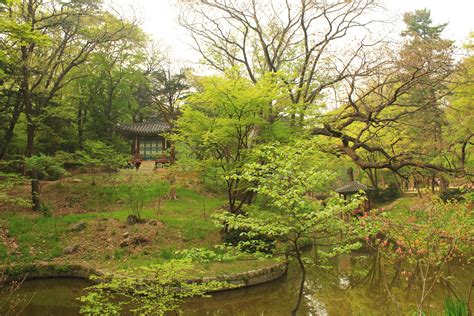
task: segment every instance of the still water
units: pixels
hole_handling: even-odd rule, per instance
[[[412,315],[416,308],[416,302],[419,297],[419,290],[406,291],[408,282],[403,274],[397,273],[373,255],[354,254],[337,257],[326,270],[309,266],[304,301],[299,313],[301,315],[399,315]],[[297,297],[299,276],[299,271],[295,265],[291,265],[288,273],[281,279],[254,287],[214,293],[211,298],[195,298],[186,302],[183,307],[184,315],[227,315],[250,316],[257,315],[268,316],[288,315]],[[16,293],[7,300],[4,295],[0,300],[0,315],[4,315],[15,301],[28,301],[27,305],[20,303],[13,315],[77,315],[79,310],[79,302],[75,299],[84,293],[84,288],[90,283],[79,279],[45,279],[26,281]],[[427,315],[442,315],[444,299],[451,293],[445,284],[436,284],[425,305]],[[457,280],[454,284],[466,296],[474,275],[474,268],[459,263],[450,265],[450,270]],[[384,289],[386,284],[392,285],[391,295],[396,299],[391,299]]]

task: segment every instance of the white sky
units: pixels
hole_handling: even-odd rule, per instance
[[[132,12],[131,7],[135,11],[135,15],[142,21],[142,28],[156,40],[169,47],[169,52],[172,58],[184,62],[198,62],[200,57],[190,48],[190,42],[186,31],[180,27],[176,21],[177,15],[175,6],[176,0],[108,0],[117,11],[126,14]],[[401,15],[405,12],[425,8],[430,9],[433,22],[437,24],[449,22],[448,26],[445,30],[444,36],[457,41],[458,45],[462,45],[467,39],[470,32],[474,31],[474,0],[381,0],[390,13],[390,15],[399,16],[401,21]]]

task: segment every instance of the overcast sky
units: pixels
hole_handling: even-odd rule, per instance
[[[142,22],[143,29],[154,38],[170,48],[170,53],[174,59],[197,62],[199,57],[189,46],[189,39],[186,32],[176,23],[177,15],[175,4],[176,0],[109,0],[117,11],[127,13],[131,12],[131,7],[133,7],[136,14]],[[401,15],[405,12],[423,8],[427,8],[431,10],[432,19],[436,24],[449,22],[449,24],[444,33],[445,37],[456,40],[459,45],[465,42],[468,37],[469,32],[474,31],[474,0],[382,0],[386,8],[390,11],[390,15],[394,16],[399,15],[401,20]]]

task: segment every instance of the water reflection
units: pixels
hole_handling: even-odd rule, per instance
[[[308,275],[305,285],[305,297],[298,315],[398,315],[398,307],[394,301],[399,302],[401,314],[412,314],[416,309],[417,291],[415,286],[411,285],[415,290],[407,290],[411,279],[403,274],[402,265],[385,262],[377,253],[356,253],[349,255],[341,255],[331,261],[328,268],[324,269],[308,265]],[[300,275],[296,265],[290,265],[289,271],[282,279],[258,286],[216,293],[210,298],[192,298],[183,305],[184,315],[268,316],[289,315],[297,297]],[[82,289],[89,284],[85,281],[74,279],[50,279],[25,282],[18,294],[32,297],[31,302],[20,315],[78,315],[79,303],[75,298],[83,293]],[[451,293],[445,284],[440,283],[435,286],[426,304],[428,314],[441,314],[444,300]],[[452,264],[448,267],[458,281],[454,285],[461,290],[467,292],[474,271],[472,267]],[[390,288],[395,299],[391,299],[385,288]],[[6,313],[0,307],[0,315]]]
[[[412,314],[416,309],[419,288],[414,284],[410,284],[410,279],[403,275],[401,262],[392,263],[386,262],[376,253],[354,253],[350,255],[342,255],[331,260],[329,269],[323,269],[312,266],[307,267],[308,276],[305,285],[304,303],[298,315],[383,315]],[[286,279],[252,288],[217,294],[211,300],[195,299],[185,305],[185,315],[289,315],[297,297],[299,277],[299,272],[296,265],[291,265]],[[442,314],[444,299],[452,293],[445,284],[439,283],[434,288],[427,301],[425,310],[429,314]],[[457,278],[456,287],[466,293],[470,284],[474,270],[470,266],[463,267],[458,264],[450,264],[450,270]],[[390,288],[390,293],[385,289]]]

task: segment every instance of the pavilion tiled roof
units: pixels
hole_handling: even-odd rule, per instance
[[[154,121],[152,122],[135,123],[129,124],[117,124],[117,130],[124,135],[129,136],[157,136],[167,132],[170,130],[170,125],[164,122],[160,121]]]
[[[360,190],[365,191],[371,190],[372,188],[361,183],[357,181],[353,181],[335,190],[338,193],[343,194],[352,193],[356,193],[360,191]]]

